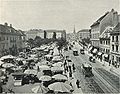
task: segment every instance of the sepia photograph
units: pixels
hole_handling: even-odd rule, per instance
[[[120,0],[0,0],[0,94],[62,94],[120,94]]]

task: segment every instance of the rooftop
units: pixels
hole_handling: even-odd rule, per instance
[[[5,25],[0,24],[0,33],[5,34],[20,35],[23,35],[23,32],[15,29],[11,26]]]
[[[100,23],[100,21],[110,12],[106,12],[103,16],[100,17],[97,21],[93,23],[90,27],[94,26]]]

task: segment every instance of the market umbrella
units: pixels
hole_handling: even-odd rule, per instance
[[[3,63],[4,65],[4,62],[0,60],[0,67]]]
[[[65,69],[62,67],[54,66],[56,67],[51,67],[51,71],[55,72],[58,71],[63,71]]]
[[[58,63],[54,63],[53,66],[58,66],[58,67],[63,65],[63,62],[56,62]]]
[[[62,82],[56,82],[54,83],[49,85],[48,88],[51,90],[59,92],[71,92],[69,91],[73,90],[71,86]]]
[[[50,67],[46,65],[42,65],[38,67],[42,70],[50,70]]]
[[[35,86],[35,87],[31,89],[33,93],[39,93],[43,94],[44,92],[44,94],[48,92],[49,90],[49,89],[40,84],[41,85]]]
[[[25,59],[23,58],[16,58],[17,61],[23,61]]]
[[[28,69],[23,72],[26,74],[32,74],[37,75],[37,70],[32,69]]]
[[[11,55],[7,55],[0,58],[4,60],[5,59],[15,59],[16,57]]]
[[[39,78],[39,80],[44,81],[50,81],[52,78],[50,76],[46,75],[42,76]]]
[[[48,54],[46,55],[44,56],[46,57],[52,57],[54,55]]]
[[[61,74],[57,74],[51,77],[54,78],[56,80],[68,80],[67,77]]]
[[[52,60],[53,61],[61,61],[63,59],[59,56],[54,56]]]
[[[11,63],[5,63],[1,65],[3,66],[1,67],[8,68],[16,66]]]

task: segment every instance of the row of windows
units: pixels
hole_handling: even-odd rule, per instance
[[[118,52],[119,46],[117,45],[112,45],[112,51],[114,51]]]
[[[115,60],[115,56],[112,56],[112,60],[114,61],[120,62],[120,57],[116,56],[116,60]]]
[[[112,36],[112,42],[116,41],[117,43],[118,41],[118,36]]]
[[[97,31],[99,31],[99,28],[95,27],[97,28],[93,28],[92,31],[92,32]]]
[[[91,37],[94,38],[98,39],[99,37],[99,33],[94,33],[96,34],[92,34]]]
[[[100,40],[100,44],[110,45],[110,40]]]
[[[101,52],[103,52],[109,54],[110,50],[109,49],[101,48]]]
[[[6,36],[5,38],[5,36],[1,36],[0,38],[0,42],[1,41],[9,40],[10,38],[10,41],[13,41],[18,39],[21,40],[21,36],[17,37],[10,37]]]

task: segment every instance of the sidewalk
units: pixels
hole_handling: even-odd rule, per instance
[[[80,89],[82,88],[77,88],[76,82],[77,80],[74,75],[75,74],[71,75],[74,77],[72,78],[69,77],[69,73],[67,73],[68,81],[70,81],[73,87],[73,90],[74,88],[73,94],[83,94],[82,90]]]
[[[104,67],[105,69],[114,73],[118,75],[119,77],[120,75],[120,68],[116,68],[112,65],[109,66],[109,63],[104,61],[101,62],[100,60],[96,59],[97,61],[103,65],[103,69]],[[85,51],[86,54],[89,55],[91,55],[87,52],[89,51]]]

